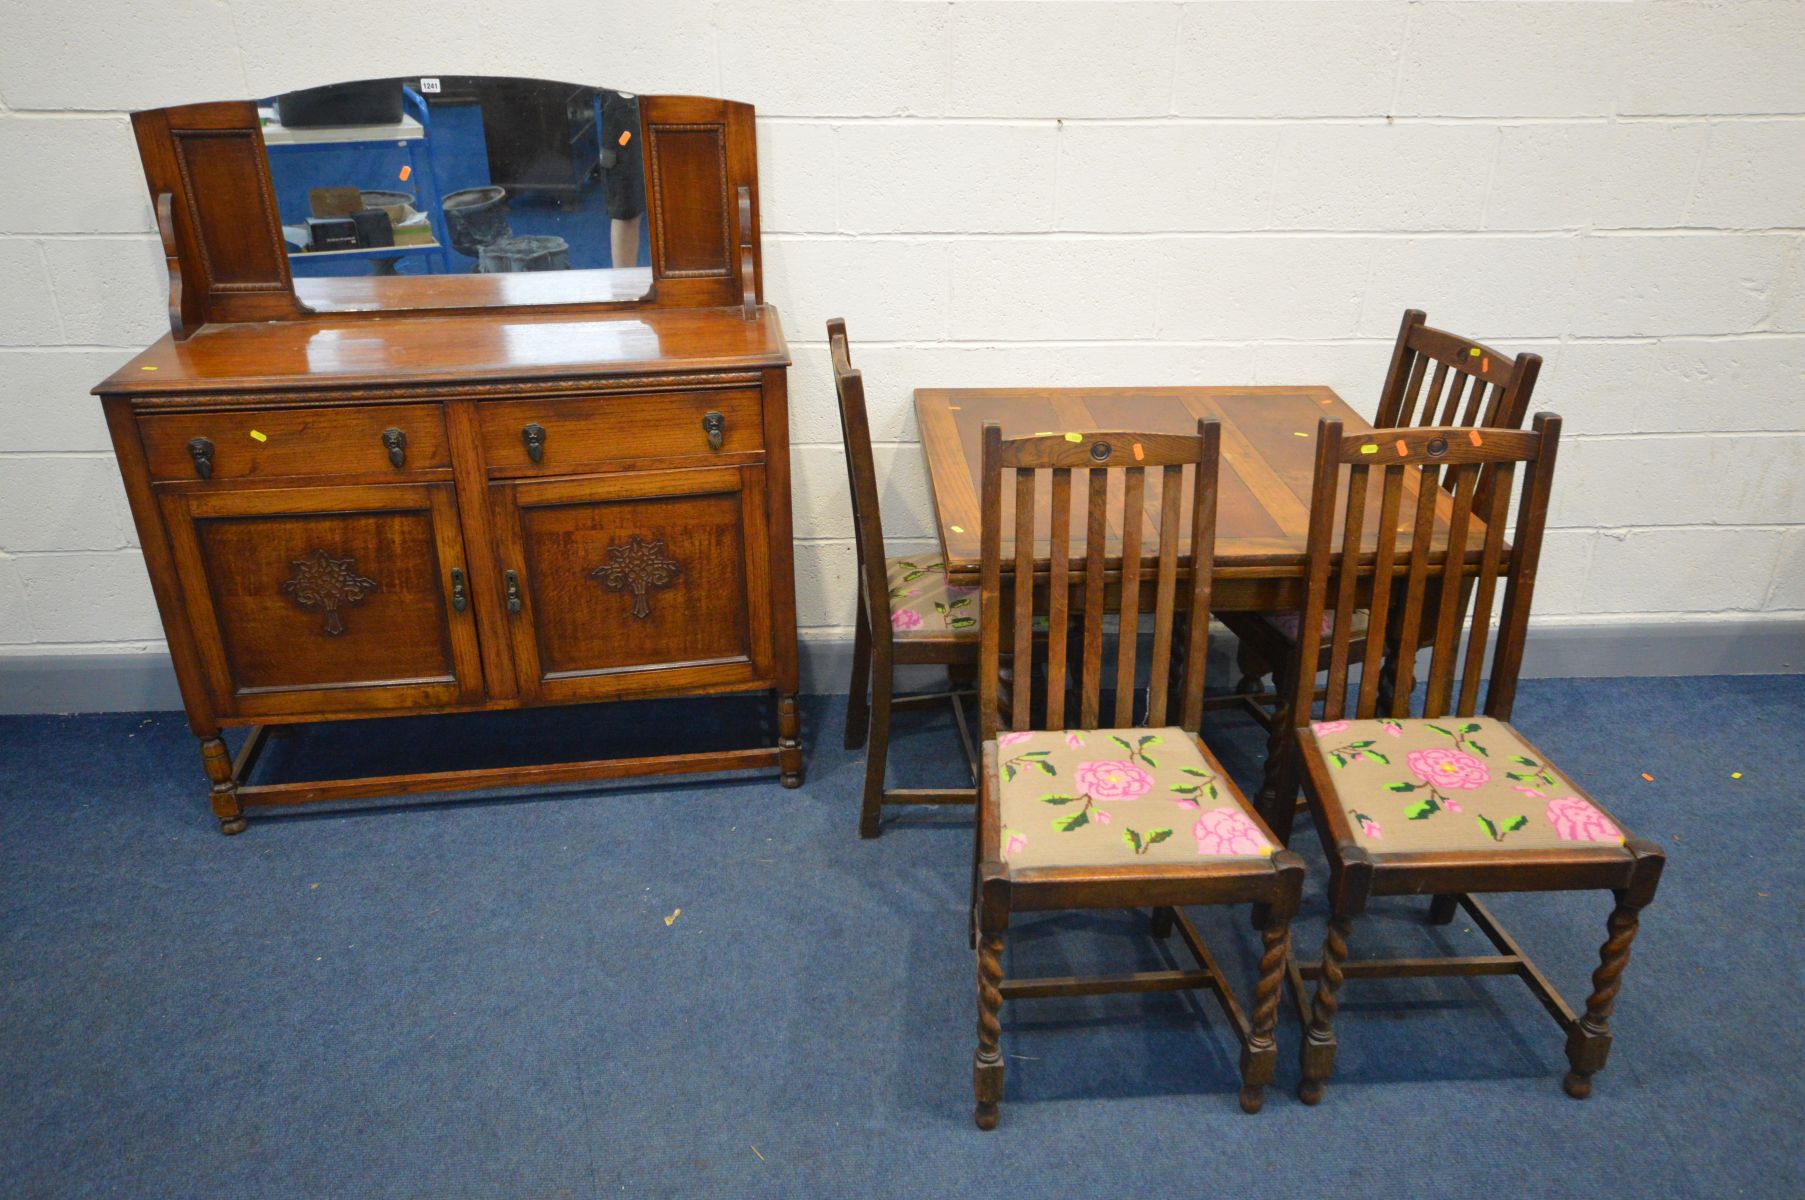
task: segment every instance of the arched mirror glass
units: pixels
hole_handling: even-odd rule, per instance
[[[648,294],[651,278],[642,128],[638,99],[632,94],[586,85],[507,77],[447,75],[364,80],[287,93],[258,101],[258,115],[297,299],[314,311],[636,300]],[[450,280],[486,277],[482,287]]]

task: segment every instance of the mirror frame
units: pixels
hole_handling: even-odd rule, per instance
[[[439,314],[505,306],[510,311],[614,311],[645,307],[741,307],[749,319],[764,301],[754,111],[748,104],[709,97],[639,95],[651,250],[652,288],[641,298],[512,304],[502,298],[504,276],[431,276],[438,291],[456,290],[460,303],[418,306],[382,305],[328,312],[311,309],[297,296],[274,199],[274,188],[255,100],[241,100],[168,107],[132,113],[132,122],[169,270],[169,318],[173,336],[181,341],[207,323]]]

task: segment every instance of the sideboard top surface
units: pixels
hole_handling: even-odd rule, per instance
[[[761,304],[749,319],[740,308],[636,308],[620,311],[510,313],[506,308],[455,314],[385,318],[329,317],[255,323],[207,324],[185,342],[166,335],[93,389],[96,394],[154,394],[370,386],[491,379],[546,379],[566,376],[761,369],[788,364],[789,358],[777,311]]]

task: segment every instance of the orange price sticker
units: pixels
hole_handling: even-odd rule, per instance
[[[1483,446],[1483,438],[1477,429],[1470,429],[1468,435],[1468,439],[1473,446],[1478,447]]]
[[[1138,461],[1144,460],[1144,450],[1142,444],[1137,442],[1132,445],[1132,450],[1134,458]]]
[[[410,179],[412,171],[411,165],[403,165],[399,172],[399,179],[404,182]]]
[[[617,144],[623,147],[627,145],[632,136],[631,131],[623,131],[619,137]]]
[[[1408,454],[1408,447],[1406,441],[1400,438],[1396,441],[1395,446],[1397,452],[1400,457],[1406,457]]]

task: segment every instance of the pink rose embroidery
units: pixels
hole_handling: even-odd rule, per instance
[[[919,612],[907,608],[894,609],[891,618],[894,630],[902,631],[920,629],[923,623],[923,619]]]
[[[1590,802],[1577,796],[1549,799],[1545,815],[1562,840],[1621,844],[1623,840],[1622,832],[1603,812]]]
[[[1402,736],[1402,728],[1398,723],[1391,721],[1382,721],[1381,726],[1388,735],[1395,738]]]
[[[1000,732],[997,739],[999,747],[1007,747],[1027,741],[1032,737],[1032,731],[1012,731],[1008,732]]]
[[[1074,776],[1077,786],[1094,801],[1101,802],[1133,799],[1152,791],[1155,782],[1145,770],[1128,761],[1101,760],[1081,763],[1075,769]]]
[[[1068,732],[1065,736],[1065,743],[1067,748],[1074,750],[1080,748],[1085,744],[1083,739],[1077,732]]]
[[[1193,828],[1193,835],[1197,841],[1199,855],[1240,856],[1267,855],[1273,850],[1272,845],[1246,815],[1235,807],[1223,807],[1202,812]]]
[[[1100,826],[1106,826],[1110,824],[1111,819],[1109,813],[1101,808],[1093,807],[1090,812],[1090,816],[1093,821]]]
[[[1003,850],[1003,855],[1005,859],[1011,858],[1025,849],[1027,844],[1026,835],[1014,830],[1004,829],[1005,843]]]
[[[1381,836],[1381,828],[1379,823],[1369,818],[1362,818],[1360,822],[1362,833],[1370,840],[1379,840]]]
[[[1450,749],[1430,748],[1410,752],[1406,761],[1410,770],[1426,783],[1436,787],[1464,790],[1477,789],[1489,780],[1489,772],[1484,763],[1464,752]]]
[[[1449,812],[1458,813],[1463,811],[1462,807],[1456,798],[1452,796],[1446,796],[1443,801],[1443,807]]]
[[[1350,722],[1345,720],[1317,722],[1312,724],[1312,731],[1319,736],[1334,734],[1346,731],[1350,728]]]

